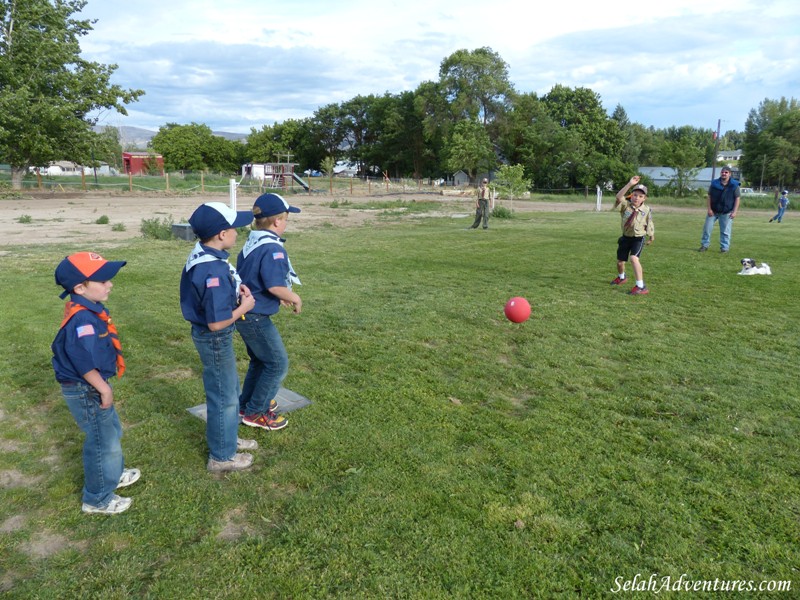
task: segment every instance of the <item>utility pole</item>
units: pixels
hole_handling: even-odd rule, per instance
[[[766,154],[763,155],[762,167],[761,178],[759,188],[759,192],[763,192],[763,183],[765,168],[766,158]]]
[[[721,119],[718,119],[718,123],[716,131],[714,135],[715,142],[713,159],[712,164],[712,174],[711,178],[712,182],[715,178],[716,170],[716,165],[720,140],[719,139],[720,135]]]

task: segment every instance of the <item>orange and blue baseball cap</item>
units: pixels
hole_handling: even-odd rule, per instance
[[[93,252],[79,252],[66,257],[60,262],[55,271],[55,278],[56,284],[64,288],[64,292],[59,296],[63,299],[74,290],[77,285],[86,281],[107,281],[113,278],[126,263],[126,261],[108,261],[98,254]]]

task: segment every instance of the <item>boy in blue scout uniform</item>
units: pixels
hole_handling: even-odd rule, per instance
[[[288,356],[280,334],[270,318],[279,311],[281,305],[292,307],[295,314],[300,314],[303,300],[292,289],[293,283],[301,284],[292,267],[281,236],[286,230],[289,213],[299,213],[301,209],[289,205],[279,194],[267,193],[256,198],[253,209],[255,224],[237,260],[237,266],[243,281],[250,289],[255,299],[255,307],[243,319],[236,322],[236,327],[245,343],[250,360],[239,402],[243,425],[270,430],[281,429],[287,425],[287,419],[274,411],[277,407],[274,399],[288,371]]]
[[[630,180],[616,195],[615,206],[620,212],[622,220],[622,236],[618,239],[617,260],[618,275],[610,284],[615,285],[621,285],[626,281],[625,268],[626,262],[630,259],[636,279],[636,284],[630,291],[630,295],[645,295],[650,292],[644,283],[642,266],[639,258],[645,244],[645,235],[649,246],[654,240],[654,226],[650,207],[645,204],[647,196],[647,186],[637,183],[641,180],[639,176],[633,176]],[[626,194],[633,185],[629,201],[625,199]]]
[[[788,194],[788,190],[783,190],[780,197],[778,201],[778,212],[774,217],[769,220],[770,223],[774,221],[781,223],[785,212],[787,208],[789,203]]]
[[[233,341],[234,323],[254,307],[255,301],[248,288],[242,284],[238,274],[228,260],[228,251],[237,241],[237,228],[252,223],[252,211],[235,211],[221,202],[211,202],[198,206],[188,221],[199,240],[189,255],[181,276],[180,287],[180,303],[183,317],[191,323],[192,339],[202,362],[207,411],[206,434],[209,451],[208,470],[214,472],[235,471],[249,468],[254,460],[252,454],[237,451],[258,448],[256,440],[241,440],[237,437],[238,427],[238,401],[240,390]]]
[[[63,299],[69,294],[60,328],[51,346],[53,354],[52,363],[57,381],[61,384],[62,394],[74,419],[85,435],[82,453],[84,473],[84,485],[82,495],[82,512],[92,514],[118,514],[130,508],[132,499],[116,495],[114,490],[134,484],[141,476],[139,469],[125,469],[121,446],[122,428],[114,404],[113,390],[108,380],[115,376],[122,377],[125,367],[122,351],[116,328],[102,303],[107,300],[113,285],[110,281],[127,262],[121,261],[108,261],[98,254],[89,252],[80,252],[64,258],[55,270],[55,280],[65,291],[59,296]]]

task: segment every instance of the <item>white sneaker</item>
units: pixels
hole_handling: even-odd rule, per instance
[[[122,497],[117,495],[113,495],[109,503],[104,507],[99,507],[84,503],[82,505],[82,512],[90,514],[118,514],[123,512],[129,508],[132,502],[132,498]]]
[[[253,440],[237,438],[237,451],[250,450],[256,450],[259,446],[257,441]]]
[[[140,479],[141,473],[139,469],[132,468],[130,469],[125,469],[121,476],[118,484],[117,489],[126,487],[131,485]]]
[[[209,457],[207,465],[207,470],[211,472],[222,472],[243,470],[249,468],[253,462],[253,456],[248,453],[237,453],[231,460],[225,461],[218,461]]]

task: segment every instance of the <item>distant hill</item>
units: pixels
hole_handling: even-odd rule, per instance
[[[131,149],[146,150],[150,142],[157,132],[150,130],[137,127],[127,126],[112,127],[110,126],[95,126],[94,131],[101,132],[107,128],[116,128],[119,132],[121,146],[125,149]],[[236,133],[220,131],[212,131],[213,134],[228,140],[239,141],[243,141],[247,138],[247,134]]]

